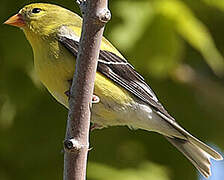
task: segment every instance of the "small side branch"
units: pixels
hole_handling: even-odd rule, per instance
[[[75,152],[75,153],[79,151],[83,148],[87,148],[89,147],[88,145],[80,144],[80,142],[73,138],[74,139],[68,139],[64,141],[64,149],[68,152]]]
[[[105,23],[110,20],[110,13],[107,7],[107,0],[81,0],[81,10],[83,13],[83,23],[81,36],[78,56],[77,56],[75,72],[70,93],[68,118],[67,122],[66,135],[64,143],[65,154],[64,157],[64,180],[86,180],[86,173],[87,157],[89,146],[89,139],[90,117],[90,110],[92,99],[94,84],[95,76],[97,65],[97,60],[99,56],[100,45],[102,38]]]

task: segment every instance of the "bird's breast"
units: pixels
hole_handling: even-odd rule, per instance
[[[41,54],[38,50],[34,51],[34,63],[36,71],[41,81],[48,90],[55,98],[59,102],[68,108],[68,98],[65,92],[69,90],[71,85],[69,81],[71,81],[73,77],[75,68],[75,58],[69,53],[65,51],[60,51],[60,46],[58,53],[55,49],[53,52],[51,48],[48,47],[43,49]],[[100,98],[100,102],[93,105],[92,120],[96,122],[105,126],[112,125],[124,125],[124,120],[128,110],[134,100],[132,95],[127,91],[104,76],[101,73],[97,72],[94,87],[94,94]]]

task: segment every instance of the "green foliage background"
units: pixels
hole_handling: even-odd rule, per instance
[[[224,148],[223,138],[224,86],[224,34],[224,0],[147,0],[143,1],[135,0],[114,0],[109,2],[112,15],[112,19],[106,28],[105,35],[123,54],[145,78],[157,94],[160,100],[177,121],[196,136],[208,143],[217,145],[220,149]],[[55,101],[39,82],[33,69],[32,50],[21,30],[4,25],[0,25],[0,180],[28,179],[33,180],[62,179],[63,167],[62,141],[64,137],[67,114],[67,110]],[[160,135],[139,130],[133,131],[125,127],[112,127],[107,129],[97,130],[91,133],[91,145],[92,149],[89,154],[88,173],[88,180],[110,180],[114,179],[131,180],[143,180],[147,179],[154,180],[187,180],[197,179],[196,171],[186,159]],[[15,13],[26,4],[38,1],[20,0],[1,0],[0,5],[0,22],[2,23],[10,16]],[[68,8],[79,13],[78,8],[72,0],[66,1],[46,1],[45,2],[55,3]]]

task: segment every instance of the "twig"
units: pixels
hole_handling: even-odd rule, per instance
[[[66,135],[64,143],[65,152],[64,159],[64,180],[86,180],[86,171],[87,157],[89,145],[89,135],[90,117],[90,113],[91,101],[93,93],[94,82],[97,64],[97,60],[99,55],[99,50],[105,23],[110,20],[110,15],[109,11],[107,7],[107,0],[88,0],[83,2],[86,3],[85,7],[86,9],[81,11],[85,12],[83,18],[83,23],[78,56],[77,55],[76,67],[71,89],[71,94],[69,102],[69,109],[67,124]]]

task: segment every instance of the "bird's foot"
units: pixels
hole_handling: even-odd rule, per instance
[[[68,98],[69,100],[71,96],[71,91],[70,90],[72,85],[72,81],[74,80],[70,79],[72,80],[68,80],[69,86],[70,87],[69,90],[65,91],[64,93]],[[100,102],[100,98],[97,96],[93,94],[92,98],[92,102],[93,104],[98,103]]]
[[[92,99],[92,103],[95,104],[100,102],[100,98],[97,96],[93,94]]]
[[[98,129],[102,129],[104,127],[100,125],[95,123],[92,123],[90,126],[90,131],[92,132],[94,130]]]
[[[86,12],[87,4],[86,0],[76,0],[76,2],[79,6],[82,14],[83,16]]]
[[[100,98],[98,96],[94,95],[92,97],[92,103],[95,104],[100,102]],[[71,90],[68,90],[63,93],[68,97],[69,100],[71,95],[70,91]]]
[[[63,93],[70,99],[70,90],[68,90]]]

